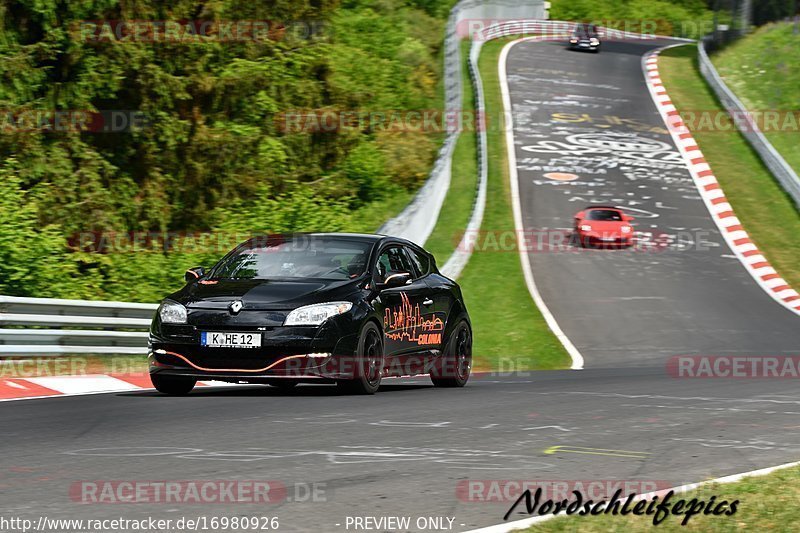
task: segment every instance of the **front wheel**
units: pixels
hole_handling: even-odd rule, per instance
[[[454,329],[451,334],[444,352],[430,374],[433,384],[438,387],[463,387],[467,382],[470,376],[472,360],[472,340],[470,327],[466,321],[462,320]]]
[[[369,321],[360,334],[357,351],[355,355],[354,379],[350,380],[337,381],[337,385],[343,392],[351,394],[374,394],[380,387],[384,364],[383,342],[382,333],[376,324]]]
[[[186,395],[193,389],[196,384],[197,379],[180,376],[171,376],[167,375],[151,374],[150,377],[152,383],[156,390],[162,393],[170,395]]]

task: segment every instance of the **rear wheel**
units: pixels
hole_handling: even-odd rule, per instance
[[[337,386],[344,392],[350,394],[374,394],[379,389],[384,365],[382,333],[376,324],[369,321],[360,334],[355,360],[354,379],[338,381]]]
[[[444,353],[431,373],[431,379],[434,385],[440,387],[463,387],[467,382],[471,373],[472,355],[472,342],[471,331],[467,322],[463,319],[451,333]]]
[[[193,389],[196,383],[197,379],[181,376],[171,376],[167,375],[151,374],[150,377],[152,383],[156,390],[162,393],[170,395],[186,395]]]

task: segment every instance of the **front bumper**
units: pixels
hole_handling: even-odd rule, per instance
[[[593,45],[588,41],[580,41],[576,43],[570,43],[569,46],[571,49],[578,50],[586,50],[595,51],[599,50],[600,44]]]
[[[357,327],[344,317],[336,317],[343,320],[330,320],[319,327],[255,326],[247,323],[204,326],[194,325],[166,325],[155,322],[151,329],[148,358],[151,374],[186,376],[207,380],[261,382],[279,379],[290,379],[302,381],[326,381],[342,379],[352,379],[355,375],[355,355],[358,340]],[[200,334],[204,331],[223,331],[257,333],[261,335],[261,348],[229,348],[205,347],[200,344]]]
[[[630,234],[602,233],[594,232],[579,232],[578,237],[584,244],[601,246],[605,245],[630,246],[632,245],[632,235]]]

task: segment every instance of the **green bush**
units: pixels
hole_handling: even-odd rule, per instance
[[[600,2],[589,0],[551,0],[550,17],[555,20],[590,21],[632,31],[639,31],[640,27],[661,34],[692,38],[697,38],[711,31],[713,15],[702,0],[607,0]]]
[[[398,111],[439,107],[441,47],[448,2],[299,0],[273,2],[176,0],[66,2],[41,0],[0,4],[0,109],[8,110],[0,118],[0,294],[152,301],[174,286],[186,268],[212,262],[226,251],[219,244],[186,252],[195,234],[221,235],[310,230],[375,230],[423,182],[435,157],[439,138],[423,133],[388,134],[367,126],[335,131],[286,131],[285,116],[312,111]],[[226,42],[203,36],[187,42],[107,42],[95,39],[84,21],[266,20],[274,22],[270,39]],[[144,125],[121,134],[17,127],[21,110],[129,110],[144,116]],[[115,247],[98,250],[73,244],[91,232],[101,235],[156,234],[169,232],[170,244],[144,252]],[[313,35],[294,30],[305,26],[314,29]]]

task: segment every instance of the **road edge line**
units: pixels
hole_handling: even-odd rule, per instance
[[[521,42],[543,40],[536,37],[528,37],[515,40],[506,44],[501,52],[498,63],[498,73],[503,104],[503,110],[505,122],[505,135],[509,174],[511,200],[515,229],[518,235],[522,235],[524,230],[522,221],[517,166],[514,142],[514,133],[513,114],[511,110],[510,92],[508,87],[506,71],[507,56],[513,46]],[[520,260],[528,291],[552,332],[561,343],[569,355],[572,361],[571,370],[582,370],[585,362],[583,356],[563,331],[541,296],[535,282],[529,258],[521,246],[519,249]]]

